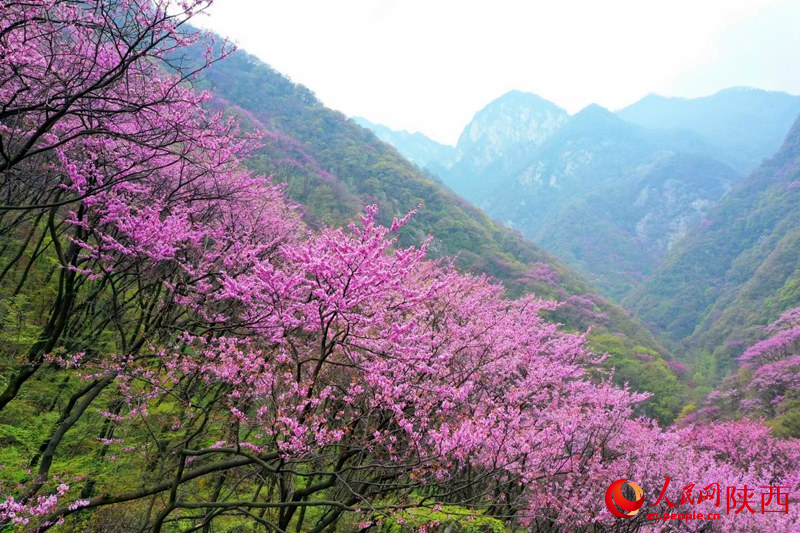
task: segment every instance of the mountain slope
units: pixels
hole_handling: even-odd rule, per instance
[[[452,165],[456,155],[456,149],[452,146],[439,143],[419,132],[411,133],[407,131],[399,131],[393,130],[383,125],[373,123],[363,117],[354,117],[351,119],[361,126],[370,130],[381,140],[393,146],[405,157],[423,169],[428,169],[435,173],[448,168]]]
[[[600,106],[592,105],[571,117],[539,145],[519,145],[502,150],[502,155],[477,172],[478,177],[465,179],[471,186],[462,186],[457,164],[451,170],[449,181],[454,189],[473,201],[502,223],[515,228],[583,274],[607,294],[619,298],[651,272],[672,245],[739,177],[736,172],[712,159],[704,142],[695,134],[648,129],[626,122]]]
[[[585,275],[594,283],[605,288],[609,294],[619,297],[637,285],[658,266],[673,246],[695,225],[701,220],[704,214],[739,177],[730,167],[704,155],[678,153],[636,170],[629,181],[587,195],[570,203],[539,229],[537,242]]]
[[[487,175],[493,175],[497,170],[492,168],[498,161],[515,161],[519,153],[524,153],[542,144],[562,127],[568,119],[568,114],[558,106],[536,95],[517,91],[511,91],[493,101],[479,111],[464,129],[456,145],[457,154],[455,164],[442,176],[443,180],[457,192],[478,205],[486,190]]]
[[[672,339],[712,353],[723,371],[730,367],[730,358],[761,334],[760,327],[776,319],[782,311],[800,304],[800,118],[795,123],[779,152],[725,196],[700,225],[673,252],[650,279],[623,301],[656,330],[663,332]]]
[[[508,227],[515,228],[582,274],[607,295],[619,299],[646,278],[689,229],[699,222],[720,197],[765,157],[775,152],[800,109],[799,96],[739,87],[698,99],[667,98],[652,95],[614,114],[594,104],[571,117],[555,105],[531,94],[513,91],[487,105],[464,130],[458,145],[455,165],[429,166],[446,184]]]
[[[456,263],[460,268],[490,275],[502,281],[512,295],[532,291],[541,296],[560,300],[564,303],[554,314],[554,318],[577,330],[593,326],[591,341],[596,349],[611,353],[610,363],[619,366],[618,379],[629,381],[635,389],[657,391],[658,395],[648,403],[647,412],[664,420],[672,418],[681,406],[682,385],[664,360],[666,352],[645,328],[627,316],[623,310],[593,293],[584,280],[553,257],[524,240],[522,236],[491,221],[487,216],[423,173],[374,135],[337,112],[327,109],[305,88],[294,84],[255,58],[243,52],[237,52],[226,60],[215,64],[207,71],[205,83],[214,91],[214,105],[234,112],[264,133],[264,146],[249,163],[255,170],[269,174],[286,183],[288,195],[305,205],[307,219],[312,225],[321,222],[340,224],[353,219],[365,204],[377,203],[384,223],[421,206],[400,237],[401,245],[418,244],[429,235],[435,236],[430,248],[434,256],[457,256]],[[635,354],[650,354],[648,360],[636,359]]]
[[[237,52],[224,61],[215,64],[206,72],[206,81],[213,90],[215,105],[238,113],[247,123],[263,132],[264,146],[248,164],[287,183],[288,195],[303,204],[311,225],[321,222],[339,224],[349,221],[368,203],[377,203],[384,223],[422,206],[402,236],[403,244],[420,243],[431,233],[436,237],[431,249],[435,255],[458,255],[460,264],[494,275],[519,291],[531,282],[523,279],[530,263],[540,261],[551,265],[575,287],[587,288],[586,284],[547,254],[527,243],[521,237],[491,222],[485,215],[421,172],[373,134],[337,112],[326,108],[304,87],[294,84],[262,62],[243,52]],[[553,292],[543,284],[535,288],[544,293]]]
[[[653,128],[684,129],[701,135],[715,147],[716,154],[739,171],[747,173],[756,168],[764,158],[769,157],[777,151],[796,117],[800,112],[800,96],[749,88],[734,88],[724,90],[710,96],[692,99],[680,98],[667,98],[653,94],[617,112],[618,116],[630,122]]]

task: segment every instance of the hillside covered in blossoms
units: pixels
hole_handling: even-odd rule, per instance
[[[308,531],[800,531],[800,305],[790,293],[750,327],[723,380],[699,373],[675,340],[604,298],[579,274],[478,210],[377,138],[259,61],[190,26],[209,1],[50,0],[0,3],[0,532]],[[796,176],[796,159],[786,153],[742,185],[770,175]],[[659,521],[654,514],[706,515],[704,520]],[[640,492],[620,491],[618,480],[634,481]],[[795,219],[785,217],[773,225],[783,229]]]

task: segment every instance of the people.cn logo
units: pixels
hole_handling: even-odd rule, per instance
[[[615,481],[610,485],[605,494],[605,502],[608,509],[613,515],[623,518],[630,518],[635,516],[644,503],[644,496],[642,487],[624,478]],[[622,493],[622,487],[625,483],[632,488],[635,494],[635,500],[631,501],[624,497]]]

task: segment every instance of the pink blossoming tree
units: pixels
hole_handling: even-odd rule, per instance
[[[0,20],[0,291],[30,323],[31,334],[1,337],[0,418],[17,422],[39,389],[55,382],[53,401],[39,403],[52,415],[36,446],[0,472],[0,527],[11,524],[41,531],[71,519],[133,523],[136,530],[155,531],[176,527],[209,531],[215,521],[234,516],[269,530],[321,531],[340,525],[368,529],[401,522],[406,509],[453,507],[528,529],[615,528],[621,523],[606,510],[603,495],[611,482],[625,476],[645,486],[648,503],[656,500],[668,474],[681,492],[689,485],[777,484],[796,496],[799,457],[796,442],[774,440],[762,425],[746,422],[667,432],[631,413],[643,396],[612,385],[579,333],[567,333],[540,316],[556,305],[531,296],[509,301],[489,279],[458,273],[448,262],[426,260],[426,245],[399,250],[393,237],[408,218],[382,228],[369,206],[357,224],[314,232],[302,226],[296,209],[268,179],[253,176],[240,165],[258,138],[239,134],[235,123],[203,109],[204,96],[191,90],[192,72],[183,71],[180,51],[199,37],[181,28],[208,2],[50,0],[46,2],[3,2]],[[720,521],[723,530],[798,527],[796,510],[776,516],[750,515]],[[80,447],[91,463],[78,474],[64,459]],[[81,431],[94,444],[64,444]],[[114,483],[125,472],[135,472],[133,484]],[[690,505],[671,489],[664,492],[686,509]],[[624,527],[645,523],[643,515]],[[669,509],[665,500],[652,509]]]

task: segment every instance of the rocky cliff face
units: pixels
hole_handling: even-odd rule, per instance
[[[505,166],[515,164],[521,154],[527,154],[558,132],[566,123],[569,117],[563,109],[533,94],[513,91],[497,99],[478,112],[473,119],[465,128],[457,143],[455,164],[441,175],[444,182],[457,192],[477,205],[481,205],[481,201],[487,194],[487,190],[504,171]]]
[[[501,222],[518,229],[586,275],[609,295],[619,298],[650,273],[671,247],[739,177],[734,170],[708,156],[707,144],[695,134],[651,130],[628,123],[600,106],[592,105],[573,116],[556,132],[539,145],[507,152],[503,158],[487,166],[472,189],[462,190],[454,183],[454,189],[470,194],[469,198]]]
[[[800,97],[751,89],[730,89],[709,97],[694,99],[666,98],[652,95],[616,114],[594,104],[572,116],[538,96],[511,91],[482,109],[464,130],[456,148],[455,163],[440,166],[437,171],[447,185],[508,227],[512,227],[560,257],[588,277],[607,294],[619,299],[644,279],[732,187],[762,158],[774,153],[790,125],[789,111],[800,105]]]
[[[779,152],[737,186],[730,190],[698,225],[691,228],[686,238],[677,245],[652,277],[626,298],[625,302],[656,329],[675,339],[714,354],[720,371],[724,371],[741,348],[761,334],[760,327],[773,321],[784,311],[800,304],[800,119],[798,119]]]
[[[707,156],[676,153],[632,169],[629,175],[615,186],[600,189],[572,201],[538,229],[539,242],[588,276],[610,294],[620,297],[637,285],[660,264],[669,251],[706,215],[708,211],[739,177],[733,169]]]
[[[492,102],[479,112],[467,126],[458,140],[456,160],[462,167],[468,165],[471,170],[480,171],[515,148],[521,146],[529,149],[540,145],[562,127],[568,119],[568,114],[558,106],[533,94],[516,91],[512,91]]]

